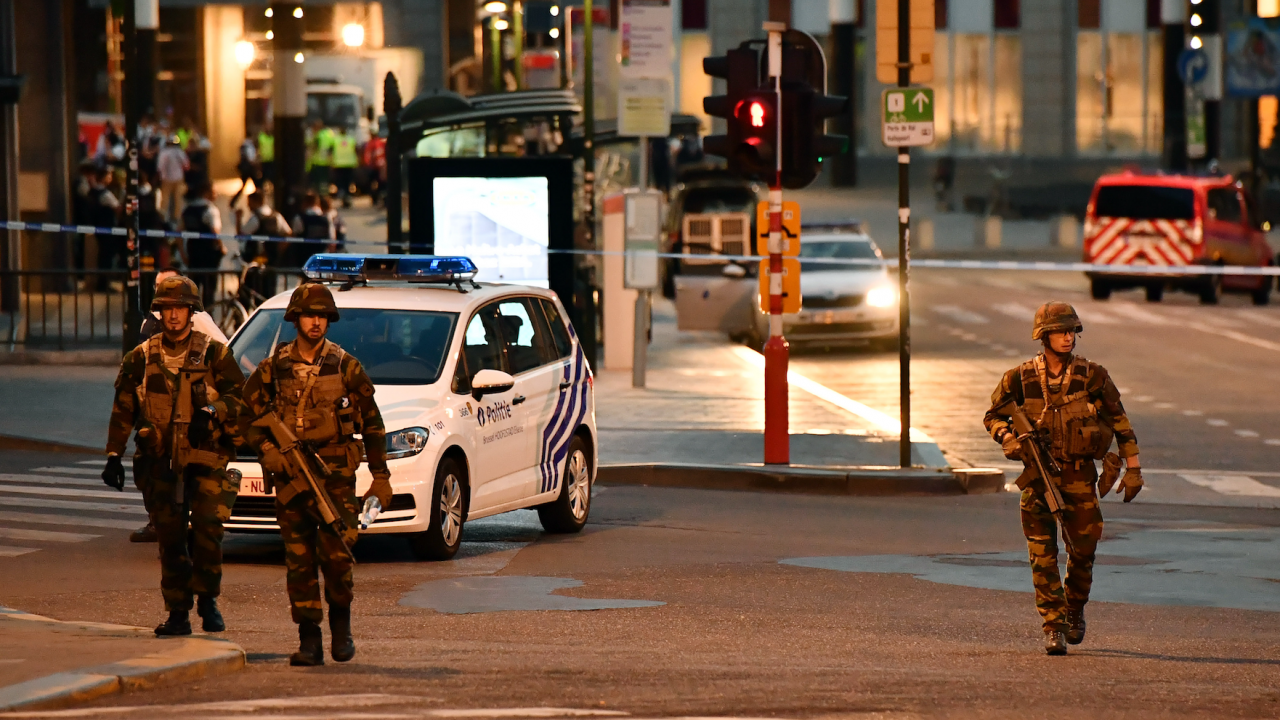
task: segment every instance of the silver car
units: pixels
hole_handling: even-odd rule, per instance
[[[802,237],[800,246],[802,307],[799,313],[783,315],[783,334],[792,345],[828,346],[865,344],[896,339],[898,334],[898,292],[887,268],[882,264],[883,256],[873,240],[863,232],[842,232],[811,233],[807,231]],[[758,311],[758,302],[754,328],[760,340],[768,337],[769,314]]]

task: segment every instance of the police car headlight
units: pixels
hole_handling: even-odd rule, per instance
[[[876,308],[885,308],[893,306],[897,300],[897,294],[895,288],[886,285],[873,288],[867,293],[866,300],[868,306]]]
[[[425,448],[428,437],[428,430],[421,427],[412,427],[391,433],[386,436],[387,459],[395,459],[409,457],[417,455]]]

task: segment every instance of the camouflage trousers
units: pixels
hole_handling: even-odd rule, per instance
[[[222,574],[222,556],[223,524],[228,521],[239,487],[224,470],[198,466],[188,466],[181,480],[170,475],[168,458],[136,456],[134,460],[135,481],[147,487],[145,494],[149,499],[149,510],[156,527],[161,563],[161,588],[166,610],[191,610],[195,595],[218,597]],[[179,501],[179,481],[183,487]]]
[[[319,623],[323,616],[318,575],[323,574],[325,598],[330,606],[349,607],[353,599],[353,562],[332,529],[324,524],[314,496],[308,491],[297,495],[286,504],[276,503],[277,518],[285,546],[286,582],[293,620],[297,623],[307,621]],[[327,489],[348,529],[342,538],[353,548],[358,537],[358,510],[354,476],[336,476],[327,483]]]
[[[1062,514],[1062,530],[1067,542],[1066,581],[1062,582],[1058,561],[1058,524],[1045,502],[1042,482],[1036,481],[1023,490],[1020,503],[1022,527],[1027,540],[1037,607],[1045,630],[1067,631],[1066,607],[1082,607],[1089,601],[1096,548],[1102,534],[1103,522],[1095,487],[1097,473],[1092,461],[1083,461],[1078,471],[1072,463],[1063,468],[1060,489],[1065,507]]]

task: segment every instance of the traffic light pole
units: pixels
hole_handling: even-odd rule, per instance
[[[765,400],[764,463],[769,464],[789,464],[789,409],[788,386],[789,345],[783,336],[782,312],[783,308],[782,181],[783,155],[782,112],[776,112],[776,172],[769,191],[769,337],[763,348],[765,363]],[[786,29],[785,23],[765,22],[763,28],[768,34],[768,73],[776,94],[776,109],[782,109],[782,34]]]
[[[910,308],[908,287],[910,254],[909,227],[910,213],[909,188],[910,147],[904,146],[898,148],[899,211],[898,216],[898,267],[900,338],[899,349],[900,371],[900,467],[911,468],[910,416],[911,412],[910,383]],[[898,0],[898,64],[898,87],[905,88],[910,85],[911,68],[910,55],[910,0]]]

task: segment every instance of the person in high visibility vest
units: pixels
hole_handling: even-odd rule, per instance
[[[350,196],[355,178],[355,171],[359,163],[359,157],[355,138],[349,134],[345,126],[339,126],[334,137],[333,154],[333,178],[344,208],[351,206]]]
[[[313,126],[314,130],[313,136],[315,149],[312,158],[310,173],[311,182],[319,194],[328,194],[331,180],[331,172],[334,142],[334,132],[329,128],[324,126],[320,120],[316,120]]]
[[[258,157],[261,169],[261,173],[264,180],[275,181],[274,141],[274,136],[265,126],[258,132],[257,140]]]

